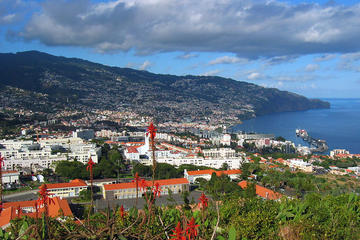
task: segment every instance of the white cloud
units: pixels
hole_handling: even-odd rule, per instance
[[[14,14],[9,14],[2,17],[2,22],[5,23],[11,23],[16,17],[16,15]]]
[[[251,80],[255,80],[259,79],[263,77],[262,74],[261,74],[257,72],[253,72],[247,75],[247,79]]]
[[[242,58],[230,56],[221,56],[223,57],[219,57],[209,62],[209,65],[224,64],[228,64],[241,63],[239,62],[246,63],[247,61],[247,60]]]
[[[179,59],[188,59],[198,57],[198,54],[189,53],[185,53],[176,57]]]
[[[315,57],[315,61],[319,62],[328,61],[333,59],[337,57],[336,56],[335,54],[326,54],[321,56],[320,56],[316,58]]]
[[[340,57],[340,60],[338,64],[338,67],[342,70],[347,70],[351,71],[360,72],[360,64],[359,66],[360,58],[360,52],[356,52],[352,53],[344,54]]]
[[[140,65],[139,70],[146,70],[153,64],[149,61],[148,60],[144,61],[144,63]]]
[[[58,0],[44,2],[40,11],[33,15],[19,35],[28,40],[38,40],[46,45],[77,46],[94,48],[99,52],[126,51],[133,49],[139,54],[147,54],[176,51],[185,52],[223,52],[236,54],[240,58],[256,59],[261,58],[271,58],[281,56],[297,56],[307,54],[345,53],[360,51],[358,40],[360,36],[360,30],[355,23],[360,22],[360,5],[345,6],[340,4],[322,5],[314,3],[306,4],[285,3],[279,0],[224,0],[220,1],[198,0],[122,0],[99,3],[95,1],[76,1]],[[288,59],[273,59],[272,63]]]
[[[214,76],[221,72],[221,70],[217,69],[213,70],[211,70],[200,75],[205,76]]]
[[[309,72],[313,72],[320,69],[320,66],[317,64],[308,64],[307,66],[306,64],[305,71]]]
[[[285,55],[281,56],[277,56],[270,58],[266,61],[266,65],[273,65],[285,63],[290,63],[295,61],[295,59],[299,56],[295,55]]]
[[[273,76],[272,75],[271,80],[283,82],[307,82],[315,80],[317,77],[313,75],[305,74],[303,75],[283,75]]]

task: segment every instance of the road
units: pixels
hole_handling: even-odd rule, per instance
[[[5,195],[3,195],[3,199],[5,202],[16,201],[25,201],[34,200],[38,198],[37,192],[39,191],[37,190],[32,190],[28,191],[21,192]]]

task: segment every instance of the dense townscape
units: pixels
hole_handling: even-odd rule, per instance
[[[35,66],[25,65],[35,77],[33,84],[41,86],[36,91],[24,83],[14,70],[14,81],[1,89],[0,138],[0,171],[1,175],[0,212],[0,238],[5,239],[228,239],[359,239],[360,173],[360,155],[351,153],[345,149],[332,149],[328,155],[323,153],[328,149],[326,141],[312,138],[305,129],[293,129],[295,133],[309,143],[300,145],[274,134],[232,131],[232,126],[245,119],[272,112],[328,107],[326,102],[311,100],[295,95],[241,83],[242,95],[236,104],[228,102],[238,93],[224,94],[221,89],[206,95],[206,89],[216,89],[222,84],[234,86],[238,84],[225,79],[200,77],[190,76],[186,78],[163,76],[127,69],[114,69],[80,60],[60,58],[40,53],[18,53],[21,58],[27,59],[35,56],[46,67],[37,73]],[[84,88],[84,83],[74,82],[72,74],[88,80],[93,76],[116,79],[119,88],[125,83],[126,88],[120,99],[112,98],[111,92],[100,100],[95,99],[99,94]],[[145,87],[138,83],[129,84],[133,76],[139,79],[158,77],[160,80]],[[167,98],[175,93],[164,90],[171,85],[172,90],[194,91],[181,96],[188,100]],[[74,69],[64,73],[42,58],[48,59]],[[101,91],[101,83],[95,82],[93,88]],[[138,96],[134,97],[131,92],[136,89]],[[163,88],[162,96],[155,95]],[[201,85],[204,89],[192,89]]]
[[[312,153],[308,146],[298,146],[282,137],[269,134],[241,133],[229,133],[225,125],[200,125],[180,123],[171,126],[164,123],[148,128],[151,119],[134,114],[106,111],[94,112],[85,116],[78,113],[60,112],[47,121],[32,120],[34,113],[9,110],[7,114],[29,116],[27,124],[14,124],[3,130],[0,150],[2,165],[2,201],[1,218],[2,236],[6,239],[27,237],[81,239],[89,239],[91,233],[98,239],[163,239],[174,234],[172,239],[209,239],[213,237],[235,239],[241,238],[266,239],[271,235],[275,239],[296,239],[307,236],[316,239],[323,239],[326,235],[330,239],[355,239],[360,236],[358,230],[354,230],[359,223],[356,219],[359,200],[360,155],[350,153],[344,149],[333,149],[329,155]],[[340,216],[352,221],[351,226],[335,225],[328,228],[315,228],[301,224],[316,207],[311,201],[314,197],[326,203],[338,202],[338,207],[348,207],[351,200],[352,209],[347,209],[348,215]],[[233,204],[245,209],[242,213],[228,212]],[[252,214],[260,214],[262,220],[249,223]],[[329,217],[335,217],[331,204],[327,205]],[[324,220],[314,218],[314,224],[325,224]],[[340,227],[344,231],[331,234],[332,229]],[[35,229],[33,233],[23,230],[31,226]],[[191,226],[196,233],[189,233],[186,226]],[[40,188],[40,201],[34,193]],[[258,231],[258,227],[267,229]],[[312,216],[320,217],[314,212]]]

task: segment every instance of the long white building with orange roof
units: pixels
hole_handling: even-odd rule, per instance
[[[47,187],[49,192],[52,196],[68,198],[66,197],[78,197],[80,192],[83,190],[86,190],[88,186],[85,181],[78,179],[74,179],[67,183],[62,183],[46,184]]]
[[[110,199],[108,200],[117,199],[127,199],[136,198],[136,186],[135,182],[130,182],[126,183],[107,184],[103,186],[103,195],[104,199]],[[179,193],[185,191],[189,191],[189,181],[185,178],[174,178],[176,179],[171,179],[155,180],[154,184],[159,184],[161,191],[161,195],[168,195],[170,189],[173,193]],[[138,196],[141,197],[145,193],[146,189],[140,187],[139,183],[138,190]],[[145,181],[147,187],[152,187],[152,181]]]

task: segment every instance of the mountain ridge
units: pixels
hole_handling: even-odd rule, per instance
[[[277,112],[306,110],[316,108],[329,108],[329,103],[317,99],[309,99],[297,94],[272,88],[265,88],[254,84],[216,76],[197,76],[191,75],[179,76],[167,74],[157,74],[146,71],[108,66],[77,58],[60,57],[37,51],[28,51],[15,53],[0,53],[0,102],[5,106],[46,111],[44,112],[67,108],[87,110],[96,109],[125,111],[130,110],[140,114],[154,117],[158,119],[179,120],[184,117],[196,120],[220,118],[236,120]],[[24,96],[32,95],[32,101],[16,101],[11,98],[11,93],[21,96],[21,91]]]

